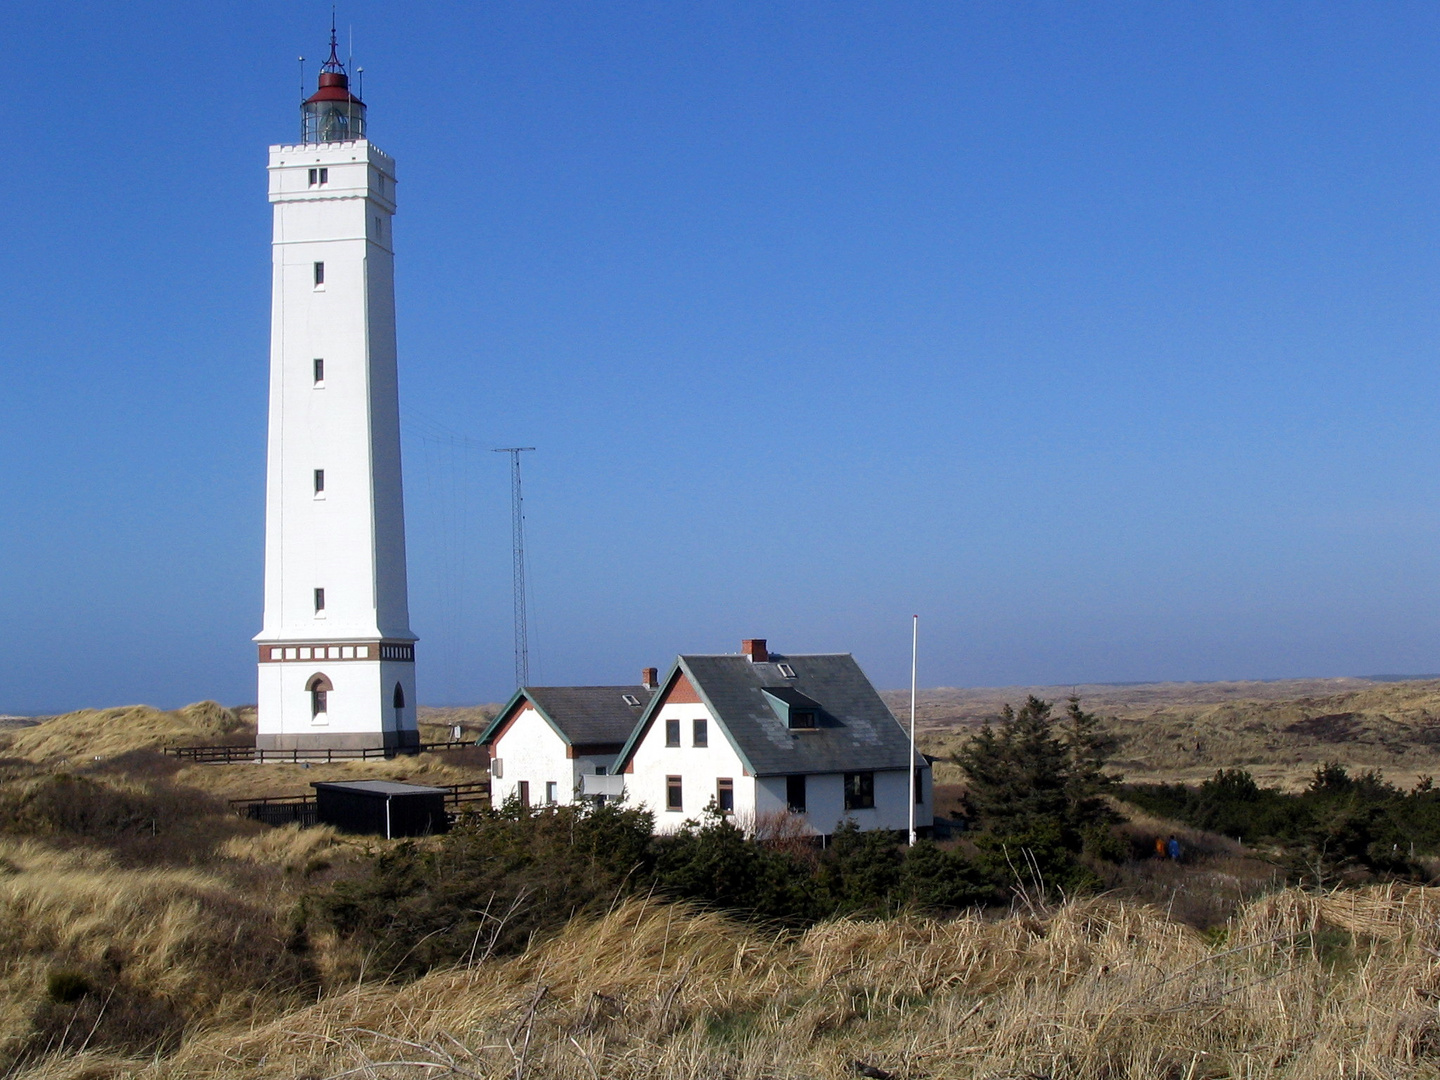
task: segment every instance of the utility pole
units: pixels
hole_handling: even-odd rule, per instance
[[[911,676],[909,749],[910,753],[909,820],[908,842],[910,846],[915,846],[917,839],[915,806],[917,799],[917,772],[915,764],[916,750],[916,711],[918,648],[918,614],[912,617],[912,663]]]
[[[527,608],[525,573],[523,504],[521,478],[521,453],[535,450],[534,447],[496,448],[493,452],[509,454],[511,458],[512,500],[512,536],[515,673],[517,688],[529,684]]]

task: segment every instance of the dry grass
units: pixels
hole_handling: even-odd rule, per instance
[[[176,745],[229,744],[242,745],[254,741],[254,709],[229,710],[212,702],[202,702],[169,712],[143,706],[81,711],[48,719],[36,726],[0,732],[0,755],[48,771],[63,770],[84,775],[108,775],[127,783],[137,778],[164,779],[179,787],[224,800],[306,793],[311,782],[353,779],[391,779],[443,786],[483,779],[488,775],[486,755],[479,749],[361,761],[334,762],[196,765],[162,757],[162,747]]]
[[[73,765],[89,761],[111,759],[139,750],[156,750],[165,745],[202,743],[241,743],[254,734],[253,720],[213,702],[202,702],[169,712],[142,705],[98,710],[82,710],[49,719],[38,725],[4,733],[1,744],[10,755],[49,765]]]
[[[265,1025],[198,1033],[169,1058],[147,1062],[91,1053],[38,1062],[25,1077],[134,1075],[151,1078],[273,1076],[670,1078],[806,1078],[851,1076],[858,1060],[897,1077],[1075,1078],[1314,1077],[1432,1077],[1440,1073],[1440,961],[1440,892],[1391,888],[1322,897],[1287,891],[1248,906],[1222,936],[1205,937],[1150,908],[1100,898],[1004,918],[840,920],[791,938],[682,907],[632,900],[595,924],[578,924],[513,960],[435,973],[409,986],[354,986]]]
[[[273,1015],[296,1004],[296,994],[311,981],[303,960],[284,944],[283,898],[242,891],[222,875],[191,869],[126,867],[104,851],[80,847],[64,850],[35,840],[0,842],[0,1060],[12,1062],[57,1046],[72,1049],[85,1044],[149,1052],[178,1044],[187,1022],[196,1016],[223,1023]],[[86,989],[73,1000],[57,1000],[52,979],[62,975]]]
[[[325,830],[267,829],[204,809],[178,840],[142,835],[105,848],[91,833],[0,837],[0,1066],[17,1080],[311,1077],[633,1080],[816,1080],[854,1076],[857,1060],[899,1080],[948,1077],[993,1080],[1440,1077],[1440,890],[1395,886],[1324,895],[1272,890],[1272,871],[1215,838],[1203,881],[1161,859],[1134,864],[1148,879],[1124,884],[1151,903],[1095,897],[1051,908],[1021,905],[1009,917],[843,919],[796,934],[738,922],[712,912],[634,898],[597,921],[577,921],[516,957],[435,972],[409,985],[338,979],[361,966],[334,940],[305,941],[291,915],[307,884],[350,859],[357,846]],[[327,766],[178,766],[158,756],[156,738],[201,740],[232,722],[203,706],[168,714],[114,710],[79,714],[4,735],[15,790],[44,789],[59,765],[121,798],[297,791],[330,774],[436,778],[464,772],[449,756]],[[1350,713],[1424,725],[1425,692],[1371,699],[1349,689]],[[1275,704],[1271,726],[1313,719],[1324,702]],[[1224,909],[1197,920],[1187,888],[1226,897]],[[147,844],[163,847],[164,860],[140,858]],[[1185,921],[1217,924],[1203,934]]]

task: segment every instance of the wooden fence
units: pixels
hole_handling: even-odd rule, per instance
[[[472,740],[417,744],[413,747],[367,748],[348,750],[322,749],[260,750],[251,745],[167,746],[163,750],[165,755],[197,763],[226,764],[242,762],[324,763],[376,759],[427,752],[460,750],[477,746]]]

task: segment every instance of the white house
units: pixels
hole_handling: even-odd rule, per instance
[[[933,793],[929,765],[922,755],[911,756],[908,736],[850,654],[782,655],[768,652],[764,639],[745,640],[741,655],[679,655],[615,760],[614,771],[623,776],[627,800],[653,810],[659,832],[675,831],[686,819],[695,818],[712,802],[750,830],[788,814],[801,815],[813,834],[830,835],[849,818],[862,829],[906,830],[909,826],[910,769],[916,770],[916,829],[927,830],[933,825]]]
[[[514,797],[525,807],[569,803],[584,795],[619,794],[620,784],[609,779],[614,760],[655,692],[657,670],[646,669],[642,686],[521,687],[481,734],[479,742],[489,748],[493,805],[499,805]]]

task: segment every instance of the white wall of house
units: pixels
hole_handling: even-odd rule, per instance
[[[529,783],[529,802],[532,807],[544,805],[547,782],[556,784],[556,803],[572,802],[576,783],[575,762],[567,756],[567,745],[545,719],[527,703],[491,746],[491,757],[500,759],[502,775],[497,778],[492,775],[492,801],[497,807],[513,796],[520,780]]]
[[[832,834],[849,817],[863,830],[885,829],[899,831],[908,831],[909,779],[903,769],[874,772],[875,808],[846,810],[844,803],[844,774],[811,774],[806,776],[806,818],[816,834]],[[761,816],[780,813],[787,809],[787,777],[762,777],[757,784],[757,811]],[[921,770],[920,785],[922,798],[916,805],[916,828],[929,828],[933,823],[933,790],[929,768]]]
[[[657,833],[676,832],[686,819],[698,818],[716,794],[718,778],[733,780],[736,819],[744,824],[754,819],[756,790],[754,778],[746,775],[743,764],[721,728],[704,703],[667,703],[659,709],[651,726],[631,755],[632,771],[625,776],[628,805],[646,807],[654,813]],[[667,810],[667,779],[670,775],[682,777],[683,808],[679,811]],[[693,740],[693,720],[704,717],[708,728],[708,747],[695,747]],[[666,747],[666,720],[680,719],[680,747]]]

